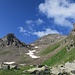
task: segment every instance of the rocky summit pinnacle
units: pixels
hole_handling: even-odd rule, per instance
[[[10,33],[8,34],[2,38],[0,38],[0,46],[4,47],[2,46],[7,47],[11,46],[12,48],[12,46],[15,47],[27,47],[27,45],[23,42],[22,42],[18,39],[17,38],[13,33]]]

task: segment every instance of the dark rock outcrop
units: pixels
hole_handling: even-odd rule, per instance
[[[13,33],[10,33],[8,34],[1,39],[0,40],[0,45],[3,46],[1,45],[5,46],[9,46],[8,47],[10,46],[13,47],[11,46],[16,47],[22,47],[31,48],[31,46],[26,44],[23,42],[22,42],[18,39],[16,37]]]

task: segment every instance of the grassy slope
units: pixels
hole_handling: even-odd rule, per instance
[[[70,51],[69,52],[66,50],[66,46],[62,48],[61,51],[60,51],[49,59],[43,62],[43,64],[48,64],[46,65],[52,66],[56,64],[68,62],[69,61],[70,62],[74,60],[75,60],[75,48],[74,48]]]
[[[48,54],[56,49],[60,46],[60,43],[56,43],[52,45],[47,48],[43,51],[42,50],[41,55],[45,55]]]
[[[66,37],[53,44],[49,46],[45,49],[42,51],[40,55],[46,55],[52,52],[58,48],[59,48],[62,42],[65,41]]]
[[[61,64],[67,62],[71,62],[75,60],[75,49],[74,47],[71,51],[67,51],[66,48],[67,44],[65,47],[64,45],[62,49],[61,47],[61,50],[57,53],[47,60],[42,63],[44,64],[48,64],[46,65],[52,66],[57,64]],[[55,49],[59,47],[58,43],[57,45],[55,45],[50,48],[46,49],[43,53],[44,54],[50,53],[50,52],[55,50]],[[69,39],[72,40],[73,39],[75,43],[75,36],[72,36],[71,34],[65,39]],[[46,51],[47,51],[47,52],[46,53]]]

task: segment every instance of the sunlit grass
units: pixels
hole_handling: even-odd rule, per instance
[[[60,51],[56,54],[54,55],[49,59],[43,62],[43,64],[45,64],[49,66],[52,66],[58,64],[63,64],[67,62],[71,62],[75,60],[75,49],[74,47],[71,51],[67,51],[66,48],[67,47],[65,47],[60,50],[62,51]]]

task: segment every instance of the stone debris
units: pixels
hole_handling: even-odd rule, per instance
[[[50,69],[52,74],[57,75],[75,75],[75,60],[74,62],[70,62],[72,63],[68,62],[63,65],[59,65],[55,67],[52,67],[52,69]]]
[[[68,46],[66,47],[67,51],[68,51],[72,50],[75,46],[74,40],[71,40]]]

